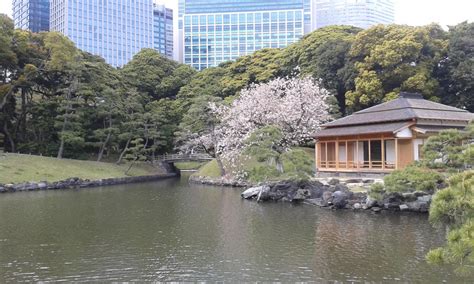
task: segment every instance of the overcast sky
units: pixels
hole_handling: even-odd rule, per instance
[[[422,25],[437,22],[444,26],[457,24],[463,21],[474,21],[474,0],[395,0],[396,6],[396,23],[414,25]],[[11,5],[12,0],[0,0],[0,13],[5,13],[11,16],[12,12]],[[158,3],[163,3],[177,11],[177,4],[178,0],[162,0]]]

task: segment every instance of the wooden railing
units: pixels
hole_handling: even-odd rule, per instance
[[[341,161],[337,163],[335,160],[329,160],[325,161],[319,161],[319,167],[323,169],[385,169],[389,170],[391,169],[395,169],[395,162],[379,161],[359,161],[361,162],[353,161]]]

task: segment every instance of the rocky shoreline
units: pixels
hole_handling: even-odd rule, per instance
[[[164,174],[143,176],[129,177],[111,178],[96,180],[91,180],[74,177],[55,182],[39,181],[41,182],[30,182],[11,184],[0,184],[0,193],[6,193],[30,191],[47,190],[72,189],[113,185],[135,183],[153,181],[170,178],[177,177],[180,175],[176,173],[168,173]]]
[[[308,204],[324,208],[333,209],[368,210],[375,212],[381,212],[382,210],[427,213],[432,199],[432,194],[424,192],[390,193],[382,193],[377,199],[369,196],[366,192],[352,192],[347,185],[342,183],[336,179],[332,179],[326,183],[318,181],[283,181],[275,183],[269,183],[263,184],[249,188],[241,194],[242,198],[247,199],[253,199],[259,202],[271,201],[276,202],[291,202]]]

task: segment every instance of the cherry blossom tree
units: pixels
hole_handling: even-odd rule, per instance
[[[240,96],[229,105],[213,102],[208,103],[209,112],[215,119],[205,118],[214,123],[209,123],[205,128],[201,127],[198,135],[192,131],[195,135],[188,132],[188,139],[182,145],[181,150],[186,151],[200,149],[209,153],[209,149],[212,149],[212,154],[217,160],[223,173],[223,159],[233,164],[240,155],[245,146],[245,141],[255,131],[269,125],[279,128],[283,135],[280,146],[284,149],[292,146],[305,144],[313,140],[312,136],[320,127],[324,123],[330,120],[329,107],[327,102],[330,95],[328,91],[321,87],[320,82],[316,81],[309,77],[296,77],[294,78],[278,78],[266,83],[254,84],[240,92]]]
[[[212,104],[212,106],[220,122],[217,132],[219,137],[217,150],[222,152],[224,156],[231,157],[239,153],[244,146],[244,141],[256,130],[269,125],[277,126],[282,132],[283,136],[281,147],[286,147],[305,144],[313,140],[312,136],[320,127],[324,123],[330,120],[328,100],[330,93],[320,86],[319,82],[309,77],[277,78],[267,83],[255,84],[241,91],[240,96],[229,106]]]

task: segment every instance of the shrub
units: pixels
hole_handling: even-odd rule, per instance
[[[456,272],[462,275],[473,274],[474,256],[474,174],[473,170],[453,175],[449,180],[449,187],[439,191],[435,194],[430,208],[430,221],[435,225],[449,224],[449,231],[447,235],[447,242],[445,246],[430,251],[426,257],[429,262],[435,264],[457,264]]]
[[[397,170],[393,172],[389,175],[384,178],[385,187],[388,192],[404,192],[421,191],[430,192],[435,191],[438,187],[444,180],[443,176],[439,173],[433,170],[426,168],[412,165],[401,170]]]
[[[293,178],[298,178],[303,179],[314,175],[314,162],[308,155],[305,151],[299,149],[295,149],[284,153],[279,157],[283,166],[283,171],[285,176]]]
[[[373,184],[372,184],[368,193],[369,197],[376,200],[382,200],[383,194],[385,193],[385,189],[383,184],[381,183],[375,183]]]

